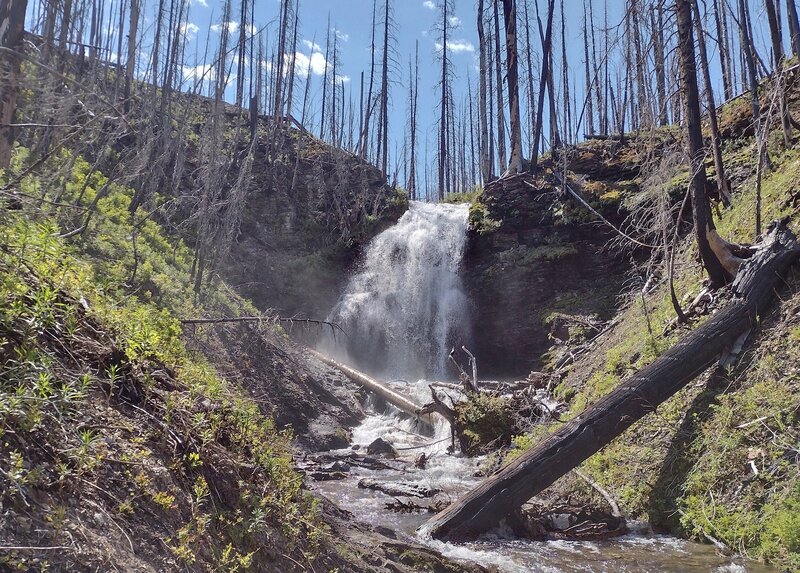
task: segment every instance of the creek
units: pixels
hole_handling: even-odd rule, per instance
[[[423,543],[453,559],[475,562],[505,572],[579,573],[657,573],[769,573],[775,570],[766,566],[720,555],[712,546],[652,533],[646,523],[631,524],[631,534],[602,541],[533,541],[516,538],[499,530],[474,542],[459,544],[445,543],[426,537],[423,526],[432,514],[423,510],[395,511],[386,507],[399,499],[380,491],[359,486],[367,482],[437,492],[434,499],[444,503],[455,499],[481,481],[475,474],[486,460],[449,453],[450,428],[443,419],[424,431],[415,422],[391,406],[369,397],[364,405],[367,416],[352,432],[351,448],[332,452],[336,457],[363,451],[378,437],[390,443],[398,454],[398,461],[387,462],[388,470],[350,466],[343,479],[313,482],[313,488],[364,523],[382,528],[399,539]],[[328,320],[340,323],[349,336],[320,340],[320,349],[342,361],[385,379],[394,390],[422,405],[431,399],[427,379],[454,378],[447,368],[448,349],[469,343],[470,328],[468,306],[458,274],[466,239],[468,206],[413,203],[397,225],[377,236],[368,247],[362,268],[352,278]],[[417,467],[416,460],[424,453],[425,467]]]

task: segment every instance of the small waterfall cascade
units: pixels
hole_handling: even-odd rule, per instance
[[[458,272],[465,246],[469,206],[412,202],[409,209],[394,226],[375,237],[369,245],[360,271],[349,280],[346,290],[327,319],[342,326],[347,335],[327,336],[320,344],[321,350],[368,371],[388,377],[432,377],[446,375],[447,356],[451,347],[468,344],[470,332],[467,301]]]

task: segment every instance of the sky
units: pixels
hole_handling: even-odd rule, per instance
[[[432,167],[435,161],[439,95],[438,86],[440,73],[439,52],[441,47],[435,25],[441,17],[440,0],[390,0],[393,28],[389,130],[390,165],[395,164],[395,149],[401,150],[409,130],[408,107],[409,61],[419,43],[419,74],[418,155]],[[325,67],[324,45],[329,26],[339,39],[338,79],[345,82],[346,97],[358,105],[361,72],[368,82],[371,52],[372,0],[300,0],[299,41],[296,68],[301,77],[311,69],[312,116],[305,119],[306,126],[316,133],[322,92],[322,77]],[[455,12],[452,17],[448,51],[453,67],[453,90],[457,106],[466,105],[468,80],[476,81],[478,70],[478,46],[476,12],[477,0],[454,0]],[[187,87],[205,71],[220,37],[223,0],[189,0],[189,14],[184,26],[187,42],[187,64],[182,72]],[[581,106],[583,98],[583,0],[563,0],[570,79],[574,84],[573,95]],[[280,0],[255,0],[255,28],[267,35],[269,45],[274,46],[277,34]],[[593,0],[596,27],[602,24],[603,5],[607,6],[609,26],[614,38],[619,34],[625,0]],[[768,31],[762,0],[750,0],[756,40],[763,58],[768,61]],[[138,49],[146,57],[152,48],[152,32],[155,20],[156,0],[143,0],[144,37]],[[722,95],[714,42],[708,42],[718,102]],[[556,0],[557,12],[554,24],[556,67],[560,68],[560,0]],[[227,28],[238,38],[238,0],[233,0],[234,10]],[[376,36],[376,61],[380,64],[382,31],[379,27]],[[305,78],[299,77],[296,100],[301,103]],[[105,5],[109,14],[116,8],[121,0],[106,0]],[[33,18],[38,2],[34,0],[29,4],[29,19]],[[534,25],[532,43],[536,49],[541,45]],[[116,33],[115,24],[106,23],[109,33]],[[204,54],[207,37],[211,46],[208,57]],[[299,118],[302,114],[297,103],[292,113]],[[226,94],[228,100],[235,98],[232,86]],[[536,0],[529,0],[532,20]],[[382,6],[378,7],[378,23],[382,21]],[[425,168],[420,164],[417,168],[421,178]],[[524,32],[519,30],[519,42],[524,42]],[[522,12],[523,0],[518,0],[518,11]],[[116,54],[111,53],[108,59],[115,60]],[[486,6],[492,6],[492,0],[486,0]],[[545,0],[538,0],[544,10]],[[538,48],[533,58],[538,61]]]

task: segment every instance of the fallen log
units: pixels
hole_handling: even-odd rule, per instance
[[[634,423],[677,392],[704,371],[746,331],[756,326],[760,316],[771,300],[782,275],[800,255],[800,245],[784,220],[772,225],[756,253],[742,264],[732,286],[732,299],[725,307],[673,346],[651,364],[621,382],[612,392],[572,420],[557,432],[503,468],[430,520],[424,527],[434,538],[455,540],[472,538],[497,526],[504,520],[513,527],[522,505],[609,443]]]
[[[326,364],[339,370],[347,377],[363,386],[368,390],[376,394],[408,415],[417,419],[422,423],[433,429],[435,421],[431,414],[422,411],[423,406],[415,403],[374,378],[370,377],[363,373],[337,361],[315,350],[309,349],[311,354]]]

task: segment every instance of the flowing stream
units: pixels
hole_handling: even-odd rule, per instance
[[[385,506],[397,500],[382,492],[358,487],[363,479],[389,484],[400,484],[438,491],[437,499],[453,500],[473,487],[481,480],[474,475],[485,459],[449,454],[450,432],[446,422],[438,423],[433,436],[419,434],[415,422],[393,408],[370,399],[364,406],[369,415],[353,430],[352,449],[362,451],[378,437],[390,442],[402,459],[412,461],[379,470],[351,466],[344,480],[314,482],[313,488],[352,513],[359,521],[392,530],[398,538],[425,544],[454,559],[477,562],[504,572],[586,573],[770,573],[776,570],[759,564],[721,556],[712,547],[651,533],[645,523],[626,536],[598,542],[528,541],[497,533],[468,544],[449,544],[427,538],[422,527],[432,514],[413,511],[398,513]],[[420,404],[429,401],[428,383],[423,377],[452,378],[445,367],[450,346],[466,343],[469,337],[467,306],[458,273],[466,237],[467,205],[434,205],[413,202],[397,225],[376,237],[368,248],[362,270],[354,276],[330,317],[348,332],[347,339],[325,339],[320,344],[321,349],[357,367],[388,380],[396,391]],[[423,452],[427,460],[424,468],[416,467],[413,462]],[[332,453],[347,454],[348,449]]]

